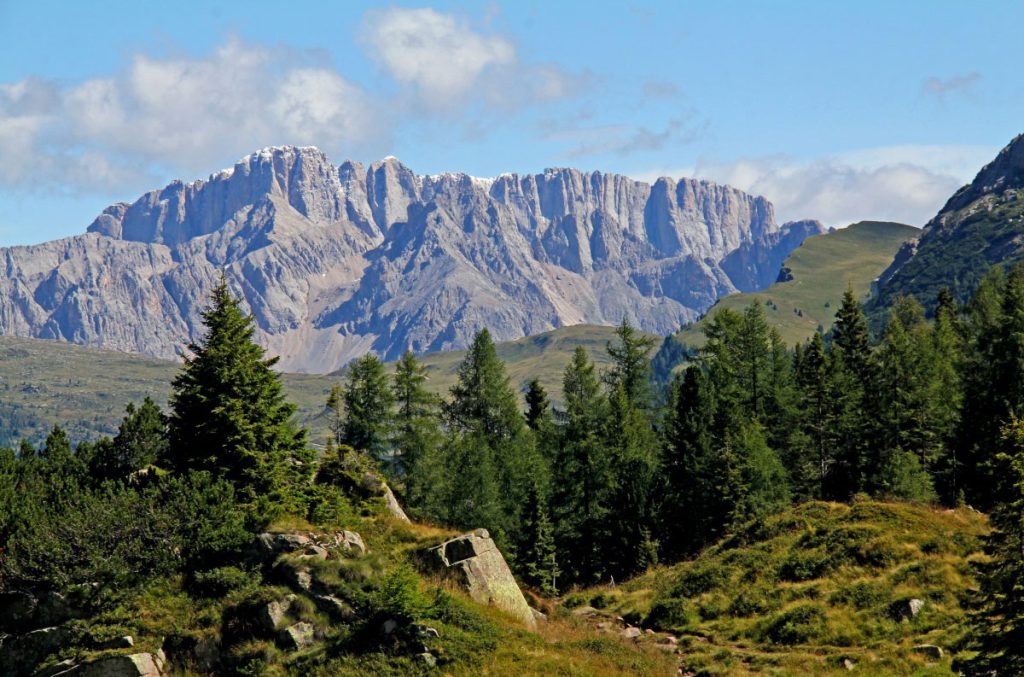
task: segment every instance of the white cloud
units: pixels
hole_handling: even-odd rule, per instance
[[[572,75],[553,64],[522,63],[512,41],[501,35],[483,33],[473,30],[466,19],[428,9],[396,8],[368,12],[361,32],[370,56],[380,63],[393,79],[412,88],[417,103],[435,110],[453,109],[468,102],[481,102],[492,106],[511,107],[570,96],[589,84],[588,75]]]
[[[649,181],[661,176],[696,176],[731,185],[751,193],[765,196],[775,204],[778,221],[813,218],[832,226],[841,227],[860,220],[889,220],[923,226],[956,190],[971,179],[978,170],[998,152],[998,148],[975,146],[894,146],[868,149],[805,161],[783,156],[747,158],[725,163],[700,163],[694,168],[642,172],[635,174],[636,178]]]
[[[424,100],[439,107],[454,103],[476,85],[484,71],[493,66],[513,64],[516,60],[515,48],[509,40],[497,35],[486,36],[472,31],[466,22],[428,8],[420,9],[391,8],[368,13],[363,34],[371,49],[371,56],[380,61],[395,80],[414,85]]]
[[[322,67],[286,50],[271,50],[229,39],[207,58],[158,58],[136,55],[124,71],[112,77],[99,78],[64,87],[33,79],[0,86],[0,180],[10,185],[73,187],[77,189],[141,187],[140,182],[153,180],[154,167],[165,167],[177,172],[202,173],[224,161],[272,144],[315,144],[334,151],[347,150],[380,133],[371,97],[331,69]]]

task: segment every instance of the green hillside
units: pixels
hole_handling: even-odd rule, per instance
[[[685,666],[698,674],[846,674],[845,660],[860,674],[951,675],[950,663],[965,632],[964,611],[968,590],[973,584],[970,561],[980,556],[980,537],[988,530],[985,517],[967,508],[952,510],[866,500],[847,504],[809,502],[743,528],[689,562],[657,569],[618,587],[595,588],[568,596],[562,603],[570,608],[597,607],[590,620],[595,625],[618,616],[658,634],[648,636],[653,644],[670,635],[677,639]],[[914,618],[905,618],[911,598],[924,603]],[[919,645],[942,647],[943,658],[931,657]]]
[[[735,294],[719,300],[705,316],[710,317],[721,308],[728,308],[741,313],[755,298],[764,303],[768,321],[779,330],[785,342],[790,345],[804,341],[820,327],[827,331],[831,326],[842,296],[848,286],[852,287],[858,298],[866,300],[870,293],[872,283],[889,265],[900,245],[921,232],[916,228],[898,223],[880,222],[860,222],[843,229],[809,238],[789,256],[784,265],[792,279],[774,284],[762,292]],[[684,344],[701,345],[704,340],[701,321],[683,329],[677,336]]]
[[[74,439],[87,439],[114,433],[128,403],[150,396],[163,407],[170,391],[170,383],[179,368],[175,362],[51,341],[0,336],[0,445],[14,444],[23,437],[39,442],[58,421]],[[599,367],[606,364],[605,345],[613,336],[614,328],[581,324],[497,345],[498,356],[506,362],[513,387],[521,392],[530,378],[537,375],[556,401],[560,397],[562,372],[577,344],[587,348]],[[288,399],[297,404],[299,423],[310,428],[310,440],[321,444],[327,433],[327,418],[324,414],[324,403],[338,375],[283,374]],[[421,359],[428,368],[428,387],[435,392],[446,394],[455,381],[456,372],[465,352],[456,351],[428,354]]]

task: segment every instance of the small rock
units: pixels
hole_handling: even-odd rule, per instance
[[[313,586],[312,572],[308,567],[288,562],[282,567],[284,571],[285,576],[292,586],[306,593],[311,593]]]
[[[939,660],[943,657],[944,653],[942,648],[938,646],[929,644],[922,644],[912,647],[913,651],[933,660]]]
[[[271,633],[275,632],[278,626],[285,617],[291,607],[292,603],[295,598],[293,594],[285,598],[271,601],[262,606],[257,613],[257,619],[260,625],[266,632]]]
[[[436,667],[437,663],[435,656],[429,652],[425,652],[417,655],[422,662],[429,667]]]
[[[382,633],[386,635],[390,635],[396,630],[398,626],[398,622],[393,619],[388,619],[384,621],[381,627]]]
[[[547,621],[547,615],[536,608],[530,607],[531,612],[536,620],[539,622],[543,622]]]
[[[893,617],[897,620],[908,620],[916,618],[925,605],[923,600],[913,598],[896,602],[891,608]]]
[[[639,628],[631,626],[628,626],[620,633],[623,638],[630,639],[635,639],[643,634]]]
[[[591,616],[597,613],[597,611],[594,607],[590,606],[582,606],[573,610],[572,613],[574,616],[581,617]]]
[[[116,638],[103,642],[97,644],[96,648],[102,650],[117,649],[130,648],[134,647],[134,640],[132,636],[124,636],[122,637]]]
[[[678,641],[676,637],[671,635],[667,635],[661,638],[662,643],[667,644],[673,645],[677,645]]]
[[[281,635],[282,642],[287,649],[292,650],[300,650],[314,643],[315,639],[315,629],[313,625],[307,622],[299,622],[284,629]]]
[[[410,520],[402,508],[394,494],[388,485],[384,482],[384,495],[385,505],[389,513],[394,517],[400,521],[406,522],[410,522]]]
[[[350,622],[357,619],[358,615],[351,605],[337,597],[329,595],[323,595],[314,598],[319,608],[337,620],[345,622]]]
[[[606,621],[601,622],[597,623],[596,628],[601,631],[609,631],[611,628],[611,623]]]
[[[652,629],[649,628],[644,630],[644,633],[650,635],[654,635],[655,633],[656,632]]]
[[[326,560],[328,557],[328,551],[324,548],[315,544],[309,544],[303,552],[303,554],[299,557],[307,559],[315,559]]]
[[[855,664],[852,660],[848,658],[844,658],[842,662],[842,666],[848,671],[853,671],[855,668]]]
[[[342,531],[334,535],[334,546],[341,549],[349,554],[356,554],[360,555],[365,554],[368,550],[362,538],[358,533],[350,531]]]
[[[416,625],[414,628],[418,637],[423,638],[438,638],[440,635],[438,630],[432,627],[420,625]]]
[[[311,542],[308,536],[296,533],[282,533],[278,534],[268,533],[262,533],[257,537],[255,545],[258,553],[264,560],[271,560],[282,554],[294,552],[305,549]]]

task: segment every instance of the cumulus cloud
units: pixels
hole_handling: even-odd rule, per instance
[[[475,85],[483,72],[491,66],[509,64],[516,60],[515,48],[509,40],[497,35],[487,36],[473,32],[466,22],[428,8],[418,9],[392,8],[369,13],[365,25],[365,38],[372,49],[371,56],[380,61],[396,81],[414,84],[427,100],[439,105],[460,97]]]
[[[999,149],[977,146],[894,146],[869,149],[806,161],[783,156],[748,158],[726,163],[701,163],[692,168],[637,173],[637,179],[652,180],[662,175],[677,176],[692,175],[731,185],[754,194],[764,195],[774,203],[779,221],[807,218],[818,219],[830,226],[841,227],[860,220],[888,220],[923,226],[956,190],[969,180]]]
[[[948,95],[966,94],[973,90],[982,78],[981,74],[977,72],[971,72],[966,74],[943,78],[933,76],[925,79],[922,85],[922,91],[927,95],[933,96],[943,103]]]
[[[563,98],[572,94],[587,83],[586,76],[570,75],[554,64],[526,64],[519,59],[514,43],[503,36],[475,31],[465,19],[428,9],[395,8],[369,12],[364,20],[362,36],[371,56],[398,82],[412,87],[419,102],[435,109],[453,108],[471,99],[491,105],[518,105],[539,100]]]
[[[47,184],[87,189],[131,186],[148,179],[156,166],[192,173],[210,170],[215,163],[279,141],[341,149],[379,133],[371,98],[332,69],[308,62],[302,55],[250,45],[231,38],[208,57],[159,59],[144,55],[134,57],[123,73],[62,86],[33,78],[0,86],[0,177],[6,184],[41,187]]]

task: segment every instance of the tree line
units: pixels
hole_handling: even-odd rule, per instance
[[[342,524],[352,508],[350,479],[374,463],[384,470],[412,513],[454,527],[491,529],[521,578],[545,593],[630,576],[657,562],[685,557],[725,534],[734,526],[806,499],[847,500],[859,493],[888,498],[972,504],[992,513],[995,529],[987,547],[993,560],[982,573],[984,600],[976,620],[993,647],[984,656],[1018,660],[1015,640],[1024,625],[1024,596],[1016,582],[1024,568],[1019,510],[1024,494],[1024,438],[1018,416],[1024,403],[1024,267],[990,273],[964,308],[944,293],[929,314],[910,297],[893,305],[883,336],[873,342],[862,307],[847,291],[832,330],[789,350],[755,301],[742,314],[723,309],[706,322],[706,342],[670,380],[651,379],[654,340],[623,321],[607,348],[610,367],[601,373],[585,349],[577,348],[563,373],[560,405],[533,379],[521,404],[486,329],[476,334],[447,398],[428,391],[426,368],[407,352],[391,372],[372,354],[354,361],[326,404],[333,417],[331,444],[319,460],[296,425],[270,358],[253,341],[253,324],[221,283],[202,318],[207,330],[176,378],[167,416],[151,400],[129,409],[116,437],[72,447],[58,427],[39,450],[27,445],[0,453],[0,587],[40,585],[65,588],[105,578],[115,582],[179,570],[201,589],[219,590],[243,574],[236,565],[251,534],[285,513]]]

